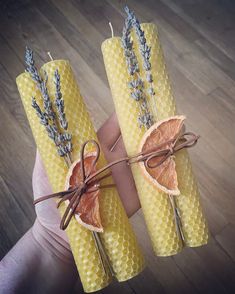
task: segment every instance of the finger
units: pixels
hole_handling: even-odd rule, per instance
[[[121,163],[116,165],[111,168],[112,172],[112,176],[117,188],[120,198],[128,216],[131,217],[140,207],[140,202],[137,193],[135,185],[130,166],[125,163]],[[111,162],[117,159],[127,156],[122,136],[115,147],[114,152],[107,150],[104,151],[107,162]]]
[[[112,176],[116,185],[117,190],[128,217],[131,217],[140,207],[140,201],[137,195],[136,187],[134,181],[130,167],[125,163],[119,163],[121,164],[112,167]]]
[[[97,134],[98,138],[101,143],[103,148],[110,149],[120,136],[120,128],[119,126],[117,117],[115,111],[106,121],[101,127],[98,131]]]
[[[35,209],[37,217],[41,225],[48,229],[48,231],[53,232],[61,238],[67,242],[68,242],[67,237],[64,231],[60,230],[59,226],[61,218],[57,206],[55,199],[49,199],[35,205]],[[38,199],[38,198],[52,193],[52,189],[47,176],[41,157],[37,149],[35,160],[35,162],[32,179],[33,192],[34,200]]]
[[[41,196],[42,196],[53,193],[46,173],[46,172],[40,155],[37,149],[35,160],[35,163],[33,171],[32,179],[32,183],[34,194],[34,198],[36,199]]]
[[[34,168],[34,172],[38,173],[37,174],[39,173],[44,176],[46,177],[46,174],[42,159],[41,158],[40,154],[38,149],[37,148],[36,153]]]

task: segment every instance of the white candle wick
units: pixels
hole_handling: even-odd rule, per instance
[[[114,37],[114,33],[112,23],[110,21],[109,24],[111,31],[112,39]]]
[[[122,136],[121,133],[110,149],[110,152],[113,152],[118,143]]]
[[[53,58],[50,52],[48,51],[47,53],[51,61],[53,61]]]

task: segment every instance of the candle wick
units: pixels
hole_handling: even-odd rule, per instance
[[[112,39],[114,37],[114,33],[112,23],[110,21],[109,24],[111,31]]]
[[[110,149],[110,152],[113,152],[119,141],[122,137],[121,133]]]
[[[53,61],[53,58],[50,52],[48,51],[47,53],[51,61]]]

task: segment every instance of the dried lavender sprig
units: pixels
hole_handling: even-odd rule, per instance
[[[60,126],[65,130],[67,130],[68,126],[68,123],[65,115],[64,108],[64,101],[62,97],[60,82],[60,76],[58,70],[59,69],[56,69],[54,75],[54,81],[56,90],[55,93],[55,104],[57,109],[59,121],[60,122]]]
[[[127,7],[126,5],[124,9],[127,14],[127,19],[130,24],[131,27],[134,27],[135,30],[138,38],[141,55],[143,59],[143,65],[146,71],[149,71],[151,68],[150,58],[151,48],[146,44],[146,40],[144,32],[141,27],[139,21],[136,17],[134,13]]]
[[[69,154],[72,150],[72,145],[71,141],[72,139],[72,135],[66,131],[68,127],[68,121],[67,121],[64,109],[64,102],[63,97],[61,91],[60,79],[60,75],[58,69],[56,69],[54,75],[54,81],[56,90],[55,93],[55,103],[57,110],[59,122],[62,129],[64,129],[65,132],[62,134],[60,134],[59,139],[61,143],[64,143],[64,145],[62,145],[60,149],[60,153],[65,153]]]
[[[126,14],[127,12],[127,16],[131,21],[132,25],[135,30],[138,39],[140,52],[143,60],[143,68],[145,69],[146,73],[146,80],[149,84],[149,89],[148,87],[147,91],[150,95],[151,99],[151,103],[153,106],[156,113],[157,113],[157,110],[154,95],[155,97],[155,92],[153,86],[153,78],[151,72],[151,65],[150,61],[151,53],[151,47],[147,45],[144,31],[142,29],[139,21],[136,17],[133,11],[131,11],[126,5],[125,10]]]
[[[40,122],[45,128],[48,134],[49,138],[53,140],[54,143],[57,147],[57,151],[59,155],[63,157],[70,153],[72,151],[72,147],[71,140],[72,138],[70,134],[65,134],[57,133],[59,132],[55,129],[53,125],[51,125],[47,116],[46,113],[43,112],[40,107],[37,103],[35,97],[32,97],[32,101],[31,106],[35,109],[36,113],[40,120]],[[66,142],[66,144],[63,143]]]
[[[122,44],[124,51],[128,68],[130,75],[134,75],[137,72],[139,72],[138,62],[133,50],[133,43],[131,40],[130,34],[130,30],[132,26],[132,23],[130,19],[128,18],[126,18],[124,27],[123,28],[122,40]]]
[[[140,103],[140,112],[138,120],[140,127],[144,126],[148,129],[153,123],[152,116],[149,111],[146,98],[144,91],[144,84],[139,74],[139,68],[138,61],[133,49],[133,43],[130,36],[130,31],[133,25],[133,18],[131,12],[127,9],[129,13],[125,21],[125,24],[123,29],[122,44],[124,51],[125,56],[128,69],[129,72],[132,77],[132,81],[127,84],[132,90],[131,97]]]
[[[151,72],[151,65],[150,61],[151,51],[151,47],[150,47],[146,44],[146,40],[144,31],[142,29],[138,20],[133,13],[133,25],[135,29],[139,42],[139,46],[142,58],[143,58],[143,66],[146,71],[146,79],[150,86],[148,89],[148,93],[149,93],[151,97],[153,102],[155,102],[153,96],[155,95],[155,93],[153,87],[153,80]],[[155,103],[153,104],[156,105]]]
[[[53,140],[56,145],[58,145],[57,134],[56,130],[49,124],[49,121],[47,116],[46,113],[43,112],[37,103],[35,97],[32,97],[32,102],[31,104],[34,109],[35,109],[36,113],[40,120],[40,122],[45,128],[47,132],[49,137]]]
[[[33,56],[33,52],[30,48],[26,46],[25,55],[25,62],[27,66],[26,69],[26,71],[30,73],[32,78],[37,84],[41,84],[43,82],[42,79],[39,74],[37,68],[36,68]]]
[[[44,79],[41,77],[35,65],[34,59],[33,56],[33,51],[28,47],[26,47],[25,55],[26,71],[30,74],[32,78],[36,83],[36,84],[42,95],[45,112],[48,116],[48,117],[54,124],[56,128],[55,119],[55,114],[53,110],[52,106],[46,85],[47,83],[47,74],[44,70]]]
[[[49,137],[52,139],[57,147],[57,151],[59,155],[64,157],[68,157],[67,160],[70,161],[70,154],[72,150],[72,145],[71,141],[72,137],[71,134],[65,133],[61,133],[57,127],[56,114],[53,110],[52,103],[50,99],[46,85],[47,84],[48,76],[44,70],[44,80],[39,74],[34,61],[33,56],[33,52],[30,48],[26,47],[25,60],[27,67],[26,69],[30,74],[32,78],[36,83],[42,95],[43,99],[43,104],[45,111],[44,113],[37,103],[34,97],[32,99],[32,107],[35,109],[36,113],[40,119],[40,124],[44,125]],[[60,91],[60,80],[59,82],[58,93],[58,97],[61,101],[62,95]],[[60,107],[60,109],[63,113],[64,111],[63,101]]]
[[[72,144],[71,142],[67,142],[66,145],[60,145],[58,146],[58,150],[57,150],[59,155],[62,157],[63,157],[70,154],[72,150]]]

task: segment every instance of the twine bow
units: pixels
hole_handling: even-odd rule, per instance
[[[108,177],[112,174],[110,172],[98,178],[96,177],[102,173],[98,171],[92,174],[91,173],[94,169],[99,159],[100,155],[100,147],[98,143],[94,140],[88,140],[82,145],[80,155],[80,168],[81,172],[82,180],[80,184],[72,187],[70,186],[68,190],[55,193],[41,197],[34,201],[34,205],[45,200],[56,197],[61,198],[57,205],[58,209],[62,203],[66,201],[70,201],[67,207],[61,220],[60,227],[63,231],[67,228],[73,216],[76,212],[76,210],[81,198],[85,193],[89,193],[94,192],[101,188],[107,188],[113,186],[112,184],[108,185],[100,185],[100,181],[107,177]],[[96,150],[95,154],[96,154],[89,171],[86,174],[85,165],[85,147],[90,143],[94,144]]]
[[[60,227],[63,231],[67,228],[74,214],[76,214],[76,210],[82,196],[86,193],[94,192],[102,188],[108,188],[113,186],[113,184],[105,185],[101,185],[101,181],[111,175],[111,171],[103,175],[102,174],[113,166],[122,162],[126,162],[128,165],[140,162],[144,162],[146,167],[150,168],[156,168],[171,156],[180,150],[192,147],[197,143],[199,136],[191,132],[187,132],[182,134],[180,132],[177,137],[157,145],[146,152],[142,152],[130,157],[124,157],[110,163],[93,173],[92,173],[100,157],[100,145],[94,140],[88,140],[82,145],[80,155],[80,164],[82,179],[80,184],[69,188],[68,190],[51,194],[46,196],[41,197],[34,201],[34,205],[45,200],[57,197],[62,199],[57,203],[57,208],[64,202],[68,200],[69,203],[61,220]],[[95,157],[90,169],[86,174],[85,167],[85,149],[88,144],[93,144],[95,148]],[[160,161],[155,164],[151,164],[150,161],[157,157],[163,157]],[[169,146],[164,149],[160,150],[164,145]]]

